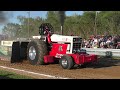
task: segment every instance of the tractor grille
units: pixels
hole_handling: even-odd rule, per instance
[[[73,43],[73,49],[80,49],[81,47],[81,43]]]
[[[73,48],[72,53],[74,53],[80,50],[82,41],[82,38],[73,38]]]
[[[81,43],[73,43],[73,48],[72,53],[74,53],[78,52],[78,49],[79,51],[81,47]]]

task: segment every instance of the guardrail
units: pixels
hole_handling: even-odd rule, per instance
[[[109,56],[120,57],[120,49],[110,49],[96,48],[81,48],[86,50],[88,54],[94,54],[102,56]]]

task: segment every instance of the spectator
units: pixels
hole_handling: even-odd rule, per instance
[[[102,36],[104,35],[100,36],[101,35],[96,36],[93,36],[93,35],[87,40],[84,39],[84,43],[83,41],[84,45],[84,47],[89,48],[114,48],[114,49],[119,47],[120,49],[120,36],[116,35],[118,36],[106,35]]]

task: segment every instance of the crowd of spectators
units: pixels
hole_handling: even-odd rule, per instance
[[[107,48],[116,49],[120,49],[120,35],[113,35],[115,36],[109,35],[93,35],[88,39],[83,39],[82,46],[84,48]]]

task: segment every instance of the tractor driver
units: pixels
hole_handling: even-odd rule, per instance
[[[44,31],[44,35],[47,35],[49,31],[50,35],[51,33],[51,32],[49,28],[47,27],[49,26],[45,26]]]

